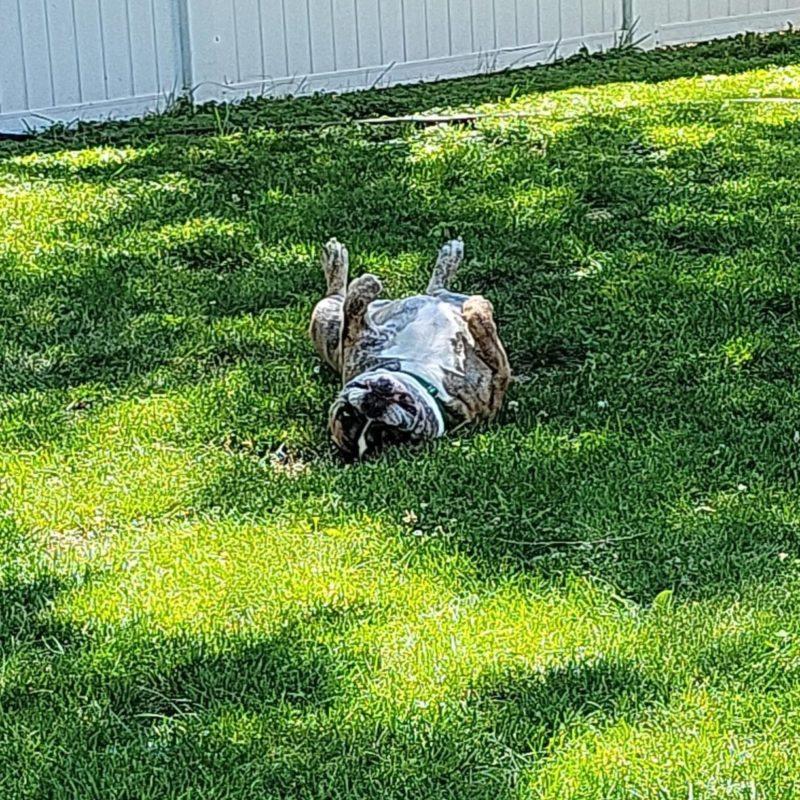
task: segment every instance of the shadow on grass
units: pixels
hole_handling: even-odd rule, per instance
[[[258,135],[235,143],[211,142],[206,159],[187,166],[184,147],[160,151],[151,164],[135,163],[137,196],[100,223],[78,224],[75,234],[93,242],[92,253],[57,240],[36,256],[36,272],[10,261],[3,316],[7,321],[6,368],[0,378],[6,391],[56,388],[97,381],[114,385],[186,358],[208,320],[252,314],[288,303],[308,313],[320,280],[310,247],[297,248],[297,242],[322,241],[333,231],[349,241],[355,254],[379,255],[390,268],[390,289],[408,290],[420,285],[439,238],[455,231],[466,236],[479,263],[464,270],[463,287],[494,295],[518,373],[549,364],[581,366],[589,350],[607,346],[597,317],[613,303],[611,293],[633,288],[631,278],[655,279],[678,303],[698,300],[691,286],[674,286],[674,275],[652,270],[652,252],[665,258],[751,255],[753,247],[775,248],[787,265],[797,250],[791,219],[774,214],[777,186],[754,187],[782,165],[783,153],[750,142],[752,171],[722,147],[697,147],[691,164],[713,164],[719,173],[750,184],[745,204],[720,192],[721,179],[706,184],[676,156],[665,162],[629,149],[647,136],[647,114],[621,116],[598,116],[554,138],[543,157],[527,162],[498,160],[489,181],[473,159],[476,152],[512,146],[509,141],[485,142],[427,173],[424,164],[409,177],[409,146],[337,134],[321,144],[313,136],[261,147]],[[185,168],[194,188],[180,197],[146,180]],[[542,213],[518,214],[532,180],[545,192]],[[766,309],[792,310],[791,291],[784,285],[762,298]],[[247,165],[247,178],[209,174],[209,164],[228,162]],[[673,189],[692,176],[701,192],[683,204],[675,201]],[[578,283],[577,277],[613,264],[629,271]],[[588,223],[585,215],[600,211],[616,219],[617,226]],[[291,188],[266,190],[280,173]],[[547,306],[540,309],[518,300],[539,297]],[[572,313],[569,304],[586,306],[582,320]],[[563,187],[565,169],[569,194],[547,198]],[[769,196],[772,209],[752,218]],[[448,188],[448,177],[459,175],[459,188]],[[688,116],[702,118],[706,111],[691,109]]]
[[[583,722],[601,726],[623,718],[633,722],[650,707],[667,702],[666,688],[641,675],[631,663],[601,661],[571,664],[534,675],[519,671],[485,676],[459,706],[431,715],[398,718],[357,702],[349,684],[365,658],[330,637],[331,625],[341,631],[359,621],[343,614],[304,619],[301,626],[288,625],[266,638],[226,636],[205,642],[187,635],[167,638],[132,625],[105,632],[73,629],[49,615],[50,603],[67,587],[45,578],[37,583],[9,585],[3,592],[2,649],[6,667],[0,697],[0,744],[6,756],[0,769],[0,782],[18,797],[65,796],[76,790],[106,797],[177,797],[187,793],[245,798],[271,796],[373,797],[513,797],[516,778],[543,762],[550,743],[564,728]],[[61,754],[57,761],[45,760],[54,751]],[[26,739],[26,733],[36,730],[36,741]]]
[[[423,198],[421,213],[432,218],[459,204],[480,248],[478,264],[467,265],[463,285],[487,290],[495,301],[515,368],[531,380],[513,391],[521,410],[502,419],[506,428],[438,446],[432,454],[390,456],[380,466],[320,475],[264,489],[265,473],[245,458],[200,493],[197,505],[237,513],[266,513],[293,492],[314,496],[327,513],[366,513],[400,520],[409,508],[422,519],[428,534],[445,536],[485,564],[488,570],[519,567],[544,577],[572,572],[596,574],[638,601],[646,602],[667,587],[693,598],[735,592],[744,578],[758,576],[767,581],[781,573],[778,553],[796,551],[795,523],[779,511],[797,479],[793,420],[784,413],[798,398],[791,376],[799,367],[790,313],[797,279],[784,267],[797,245],[791,242],[792,217],[781,215],[781,199],[762,185],[766,174],[776,174],[783,156],[757,137],[770,129],[756,122],[752,137],[734,151],[718,142],[696,147],[688,154],[667,156],[646,143],[652,126],[630,113],[623,120],[603,115],[554,139],[547,151],[545,180],[566,164],[584,205],[624,219],[617,227],[590,224],[579,218],[568,228],[562,219],[535,220],[512,229],[504,208],[481,217],[474,194],[435,193]],[[713,164],[719,175],[684,192],[679,188],[698,167]],[[707,112],[689,108],[670,121],[677,127],[706,119]],[[521,175],[499,171],[495,181],[510,195]],[[447,168],[464,176],[479,168],[465,156]],[[520,241],[544,268],[525,269]],[[741,364],[733,361],[741,338],[746,353]],[[742,167],[740,150],[747,150],[752,169]],[[594,263],[596,271],[575,275]]]

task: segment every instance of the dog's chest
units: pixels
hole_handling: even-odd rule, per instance
[[[385,365],[422,375],[446,395],[445,385],[465,374],[466,349],[473,344],[471,334],[463,319],[460,303],[427,296],[416,296],[397,301],[379,301],[372,304],[368,312],[368,333],[363,344],[365,351]]]

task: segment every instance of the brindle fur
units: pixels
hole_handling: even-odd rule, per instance
[[[347,286],[349,264],[348,249],[333,238],[324,248],[322,262],[328,285],[326,295],[315,308],[310,327],[311,338],[319,355],[342,379],[344,386],[373,369],[397,370],[399,365],[381,353],[394,334],[415,317],[424,298],[411,297],[395,301],[378,300],[382,287],[380,280],[370,273],[359,277]],[[461,375],[445,374],[445,389],[452,398],[448,406],[450,411],[467,422],[493,417],[499,411],[511,377],[510,366],[496,327],[491,303],[483,297],[451,293],[449,288],[463,259],[463,244],[460,240],[446,244],[440,252],[426,293],[441,302],[455,305],[460,311],[473,340],[462,333],[450,341],[462,369]],[[372,325],[367,322],[369,308]]]
[[[318,303],[312,316],[310,331],[311,338],[320,357],[337,373],[342,373],[342,337],[343,313],[349,270],[349,255],[347,249],[335,239],[331,239],[323,250],[321,261],[327,284],[326,296]]]

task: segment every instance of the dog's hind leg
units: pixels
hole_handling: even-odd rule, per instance
[[[464,258],[464,245],[461,239],[449,241],[441,248],[426,293],[430,295],[435,295],[450,288],[450,283],[454,278]]]
[[[331,239],[323,249],[321,260],[327,283],[326,297],[317,304],[312,315],[310,334],[312,341],[320,357],[338,373],[342,373],[342,334],[344,322],[344,308],[349,267],[349,257],[347,248],[335,239]]]
[[[472,296],[463,304],[463,316],[473,336],[477,352],[481,359],[492,371],[491,388],[487,411],[490,417],[495,415],[500,409],[511,379],[511,370],[507,355],[499,337],[494,319],[492,303],[482,296]]]

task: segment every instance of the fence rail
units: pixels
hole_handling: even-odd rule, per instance
[[[305,0],[0,0],[0,132],[12,133],[80,119],[125,118],[163,109],[174,97],[190,93],[195,101],[234,100],[254,95],[302,94],[317,91],[344,91],[380,85],[431,80],[547,62],[585,48],[595,51],[612,47],[635,27],[635,37],[644,47],[709,39],[746,31],[769,31],[800,23],[800,0]]]

